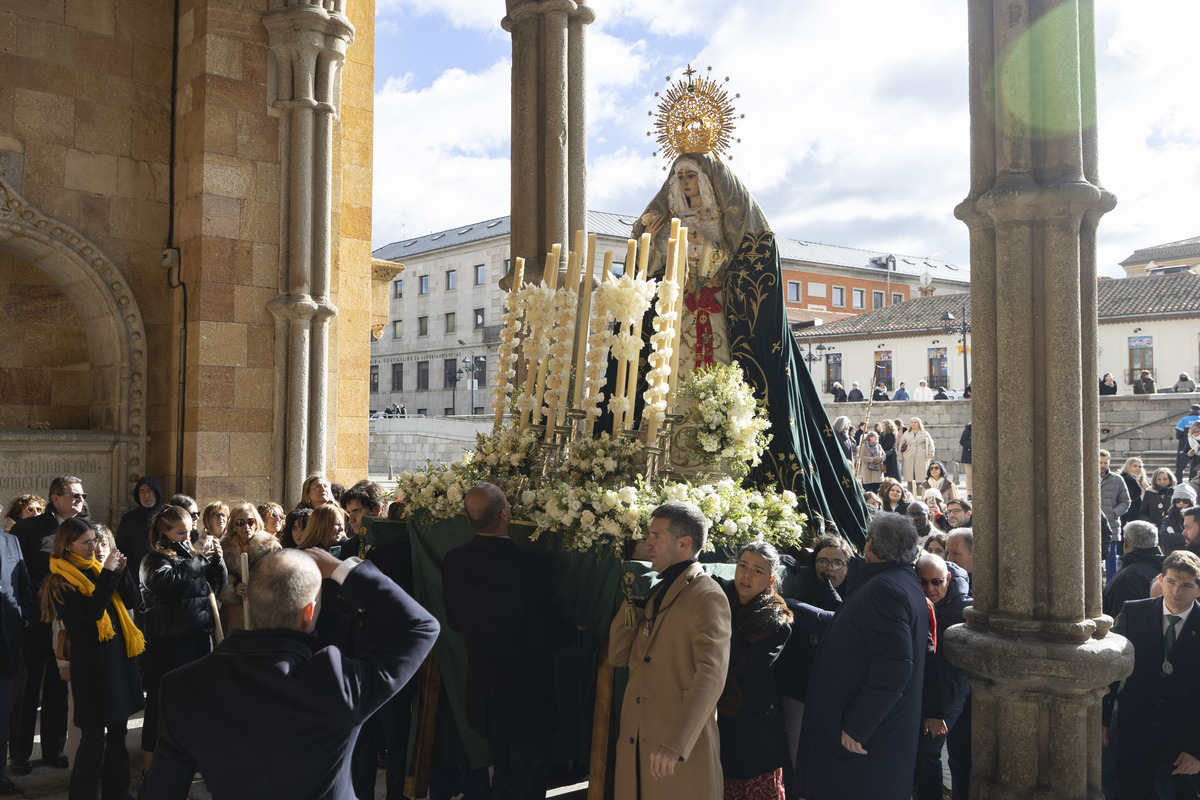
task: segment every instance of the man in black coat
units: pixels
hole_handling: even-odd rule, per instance
[[[29,774],[33,768],[30,763],[40,698],[41,704],[41,722],[40,729],[42,761],[50,766],[66,768],[69,761],[64,753],[67,725],[67,683],[61,679],[51,643],[51,627],[36,613],[21,635],[21,668],[14,685],[12,724],[9,745],[12,772],[19,775]],[[58,526],[66,519],[76,516],[86,516],[86,494],[78,477],[61,475],[50,482],[49,505],[44,513],[18,522],[10,532],[18,539],[36,598],[40,596],[41,583],[49,572],[49,560]]]
[[[1103,595],[1103,613],[1115,618],[1119,615],[1124,604],[1129,601],[1149,598],[1151,584],[1161,572],[1164,557],[1157,545],[1158,538],[1155,526],[1148,522],[1138,520],[1126,524],[1124,528],[1124,554],[1120,559],[1121,567],[1105,589]]]
[[[502,490],[486,482],[469,490],[465,498],[466,513],[477,534],[471,541],[448,552],[443,561],[443,586],[448,625],[464,635],[467,653],[467,719],[473,730],[490,741],[494,761],[493,796],[498,800],[544,798],[546,790],[546,746],[558,723],[552,653],[573,639],[575,627],[556,618],[550,609],[545,574],[531,554],[518,547],[507,535],[512,510]]]
[[[953,625],[964,622],[964,609],[973,603],[967,573],[957,564],[947,562],[937,555],[925,554],[916,562],[917,576],[925,596],[933,605],[937,627],[936,650],[932,658],[927,656],[923,696],[923,719],[916,766],[915,793],[917,800],[941,800],[943,793],[941,754],[948,732],[956,727],[969,693],[969,685],[966,670],[951,663],[946,657],[943,645],[945,631]],[[955,797],[965,797],[970,773],[956,771],[954,761],[951,766]]]
[[[416,673],[440,631],[436,620],[376,567],[353,556],[344,562],[316,547],[305,551],[286,549],[268,555],[254,567],[246,601],[253,612],[256,630],[235,629],[211,655],[165,675],[161,688],[161,718],[155,758],[138,795],[145,800],[183,800],[198,769],[214,798],[318,798],[353,800],[350,753],[363,722],[398,691]],[[322,578],[339,583],[346,597],[361,608],[374,645],[357,659],[335,646],[312,652],[312,634],[320,602]]]
[[[839,800],[868,797],[877,800],[908,800],[911,792],[920,723],[925,654],[930,632],[930,614],[912,564],[919,551],[919,540],[911,520],[898,514],[882,513],[868,527],[863,580],[838,611],[816,654],[804,717],[797,766],[798,795],[811,800]]]
[[[880,384],[874,388],[872,395],[873,401],[889,401],[890,399],[886,387],[882,384]]]
[[[1200,671],[1200,605],[1195,601],[1200,590],[1200,557],[1186,551],[1177,551],[1163,560],[1163,597],[1126,602],[1113,630],[1131,641],[1135,651],[1134,671],[1123,684],[1114,683],[1105,699],[1103,737],[1107,743],[1114,695],[1117,703],[1116,760],[1121,798],[1175,797],[1172,785],[1175,775],[1183,775],[1194,791],[1200,790],[1200,691],[1195,678]]]
[[[144,476],[137,481],[132,493],[135,506],[122,517],[115,534],[117,549],[127,556],[127,567],[135,577],[139,575],[141,562],[149,548],[148,540],[152,522],[155,516],[163,507],[163,496],[160,482],[153,476]]]
[[[864,396],[857,382],[852,382],[852,387],[848,395],[848,402],[860,402],[864,400]]]

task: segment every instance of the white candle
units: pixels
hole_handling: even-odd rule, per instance
[[[250,576],[250,570],[248,552],[241,552],[242,583],[248,587]],[[251,623],[251,611],[247,601],[243,598],[243,612],[245,629],[250,630],[254,629]]]

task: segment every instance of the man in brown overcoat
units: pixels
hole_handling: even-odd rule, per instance
[[[715,707],[725,685],[731,634],[729,604],[716,581],[702,572],[696,558],[703,546],[709,525],[701,510],[691,503],[669,502],[652,511],[645,549],[662,581],[635,616],[635,627],[628,627],[624,610],[618,613],[610,628],[610,658],[615,666],[629,668],[629,680],[624,694],[617,748],[615,792],[616,798],[720,800],[724,791]]]

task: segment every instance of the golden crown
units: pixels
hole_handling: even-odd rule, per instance
[[[681,79],[669,87],[664,97],[657,91],[654,97],[660,97],[655,124],[659,149],[654,155],[661,153],[669,161],[673,161],[679,154],[711,152],[718,156],[722,155],[731,143],[741,141],[731,138],[735,118],[744,118],[744,114],[735,116],[732,101],[741,97],[737,93],[731,99],[723,86],[729,79],[719,82],[706,74],[697,79],[697,72],[689,64]],[[648,131],[647,136],[653,136],[655,131]],[[648,114],[654,118],[656,112],[652,111]],[[666,80],[670,83],[672,79],[669,75]],[[711,66],[705,71],[711,73]]]

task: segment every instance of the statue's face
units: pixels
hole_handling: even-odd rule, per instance
[[[679,175],[680,188],[684,196],[690,199],[700,197],[699,180],[699,175],[694,169],[688,168],[684,168]]]

